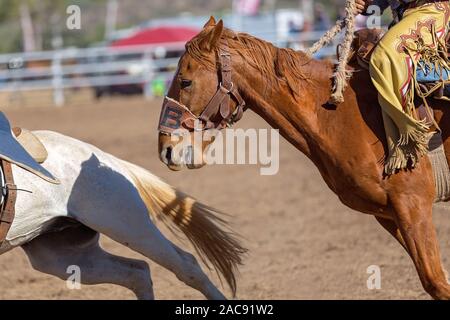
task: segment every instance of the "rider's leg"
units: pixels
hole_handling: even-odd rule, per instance
[[[426,46],[434,45],[431,26],[434,25],[437,34],[444,38],[449,18],[448,13],[449,8],[448,4],[431,4],[414,9],[407,10],[402,20],[390,29],[374,51],[370,63],[370,72],[372,80],[379,93],[379,102],[383,111],[383,116],[389,148],[389,155],[386,168],[387,173],[391,173],[396,169],[405,168],[409,160],[416,162],[420,156],[426,152],[426,141],[424,137],[428,129],[425,125],[418,122],[411,115],[415,112],[410,108],[413,108],[413,73],[416,63],[420,56],[415,54],[407,54],[404,49],[405,45],[413,50],[417,48],[417,40],[423,41]]]
[[[60,278],[64,280],[68,279],[71,274],[67,272],[69,266],[75,266],[79,267],[80,273],[80,283],[89,285],[109,283],[119,285],[127,288],[133,291],[139,299],[153,299],[154,295],[149,266],[145,261],[116,256],[108,253],[101,248],[98,243],[99,237],[98,233],[85,227],[81,227],[73,228],[54,233],[50,233],[42,235],[23,246],[23,247],[34,269]]]

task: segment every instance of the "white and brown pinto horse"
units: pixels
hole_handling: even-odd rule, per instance
[[[149,267],[146,262],[113,255],[102,249],[99,244],[99,234],[103,234],[141,254],[174,273],[181,281],[198,290],[210,299],[224,299],[223,295],[208,278],[202,270],[193,255],[182,250],[163,236],[152,221],[151,216],[164,220],[185,234],[205,261],[209,261],[236,293],[236,283],[234,273],[241,262],[241,255],[245,252],[219,213],[168,185],[144,169],[108,154],[91,145],[60,134],[48,131],[36,131],[36,135],[46,147],[49,156],[43,166],[61,181],[61,185],[52,184],[18,167],[12,166],[16,187],[32,192],[18,192],[15,219],[0,249],[0,255],[18,246],[23,247],[34,269],[65,279],[71,276],[67,272],[69,266],[75,265],[79,267],[81,284],[116,284],[131,289],[140,299],[153,299],[154,295]]]

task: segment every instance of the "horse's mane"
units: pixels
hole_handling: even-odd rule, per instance
[[[318,63],[303,52],[293,50],[284,48],[279,48],[268,42],[245,33],[237,33],[225,28],[221,38],[227,40],[231,53],[238,54],[251,66],[260,72],[263,77],[267,80],[269,85],[276,85],[279,81],[286,82],[293,97],[299,97],[300,89],[306,84],[305,80],[311,83],[313,79],[326,75],[328,79],[331,72],[331,63]],[[216,61],[211,59],[211,54],[202,48],[203,41],[207,41],[209,34],[207,29],[204,29],[194,38],[186,44],[186,53],[209,70],[216,70]]]

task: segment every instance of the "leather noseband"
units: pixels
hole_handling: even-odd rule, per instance
[[[190,111],[186,106],[175,100],[168,97],[165,98],[160,117],[158,131],[165,134],[172,134],[175,130],[182,129],[186,129],[191,132],[195,130],[201,131],[211,129],[223,129],[232,125],[241,119],[246,106],[245,102],[232,82],[232,71],[231,56],[227,42],[223,42],[218,51],[220,79],[221,81],[215,94],[201,114],[197,116]],[[230,106],[230,99],[233,98],[237,103],[236,109],[232,112]],[[202,128],[195,128],[195,121],[199,121],[202,125]]]

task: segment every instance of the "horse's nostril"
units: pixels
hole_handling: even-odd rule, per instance
[[[172,154],[172,148],[170,145],[168,148],[167,146],[166,152],[166,156],[165,154],[166,159],[169,163],[171,162]]]

